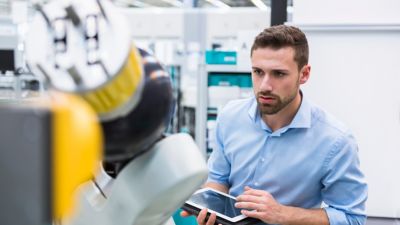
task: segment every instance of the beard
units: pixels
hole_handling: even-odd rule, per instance
[[[287,96],[283,97],[281,97],[270,92],[258,92],[256,97],[258,106],[260,111],[261,115],[272,115],[277,113],[287,106],[290,103],[295,99],[297,94],[298,90],[295,90],[294,92]],[[274,99],[274,103],[261,103],[259,99],[261,96],[265,98],[272,98]]]

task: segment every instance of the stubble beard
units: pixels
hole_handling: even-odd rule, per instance
[[[264,115],[273,115],[279,112],[292,102],[296,97],[298,92],[297,88],[291,95],[284,97],[283,98],[270,92],[261,92],[257,93],[257,102],[260,112],[261,116]],[[274,104],[270,104],[260,103],[259,100],[259,96],[266,96],[275,98],[276,103]]]

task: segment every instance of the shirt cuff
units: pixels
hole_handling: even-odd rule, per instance
[[[348,223],[346,215],[344,212],[331,207],[328,207],[324,208],[327,214],[330,224],[331,225],[347,225]]]

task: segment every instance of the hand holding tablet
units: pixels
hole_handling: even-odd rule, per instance
[[[236,200],[235,197],[229,195],[215,190],[210,188],[205,188],[199,190],[192,195],[188,201],[187,200],[182,209],[188,212],[193,214],[198,215],[202,209],[208,209],[207,215],[205,221],[208,221],[209,217],[212,213],[216,213],[216,224],[229,225],[250,225],[261,221],[246,216],[241,213],[241,209],[235,207]]]

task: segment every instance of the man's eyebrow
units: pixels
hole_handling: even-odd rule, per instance
[[[289,72],[289,70],[285,69],[272,69],[272,71],[276,71],[285,72]]]
[[[289,72],[289,70],[288,69],[278,68],[273,68],[275,69],[271,69],[271,71],[278,71],[285,72]],[[263,70],[261,68],[257,67],[252,67],[253,71],[254,69]]]

